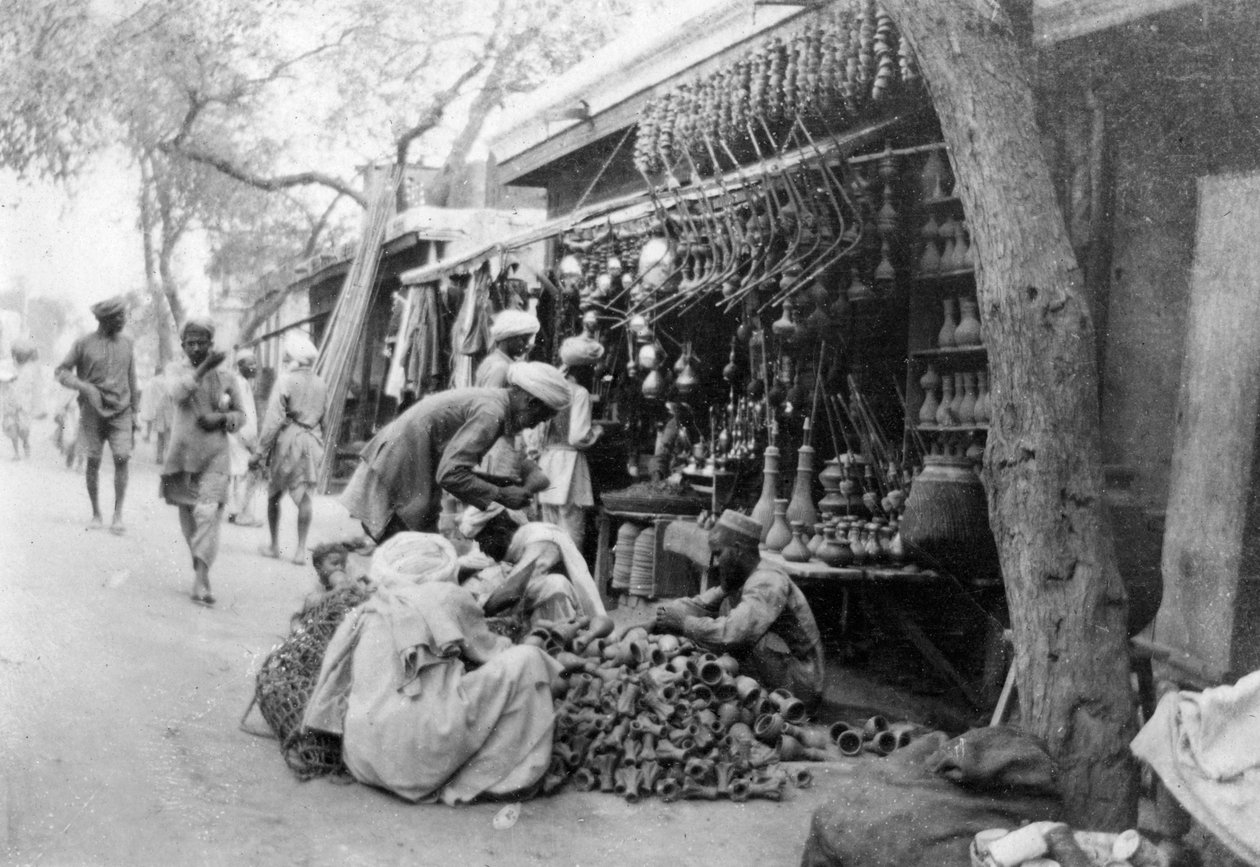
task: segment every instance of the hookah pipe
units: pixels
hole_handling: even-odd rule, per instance
[[[843,182],[832,174],[825,156],[797,115],[797,126],[805,136],[817,156],[819,171],[823,178],[822,188],[835,211],[837,222],[837,239],[810,269],[799,278],[799,282],[810,282],[859,247],[862,241],[863,224],[858,216],[856,207],[847,194]],[[846,226],[843,203],[855,217],[851,224],[856,230],[846,246]],[[791,290],[782,292],[769,301],[763,308],[783,303]],[[836,199],[836,190],[839,190],[840,200]]]

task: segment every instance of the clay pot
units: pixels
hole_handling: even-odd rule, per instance
[[[956,574],[985,578],[1000,573],[995,542],[989,525],[987,496],[970,460],[963,457],[926,455],[924,468],[915,479],[900,524],[902,542],[909,553]]]
[[[780,714],[775,713],[759,716],[754,724],[753,731],[755,737],[763,742],[773,744],[782,736],[784,729],[784,719]]]
[[[724,672],[722,676],[717,683],[711,686],[715,701],[722,702],[731,701],[737,698],[737,691],[734,681],[730,674]]]
[[[959,320],[954,331],[954,341],[956,346],[977,346],[981,344],[981,324],[978,318],[978,306],[975,300],[968,298],[960,298],[958,303],[960,310]]]
[[[897,749],[897,736],[888,730],[878,732],[872,739],[866,741],[864,746],[867,751],[880,756],[887,756]]]
[[[759,684],[755,679],[745,676],[740,676],[735,679],[735,684],[737,696],[740,705],[747,707],[760,701],[762,697],[762,690]]]
[[[769,698],[785,721],[794,724],[798,724],[804,722],[807,716],[805,705],[790,692],[784,689],[777,689],[770,693]]]
[[[843,756],[855,756],[860,754],[863,748],[863,740],[861,731],[843,722],[836,722],[829,730],[829,736]]]
[[[724,673],[722,666],[718,664],[717,659],[704,661],[699,667],[698,674],[702,683],[711,687],[717,684],[721,679]]]
[[[551,635],[563,646],[567,646],[582,629],[577,621],[570,621],[568,622],[555,624],[550,627]]]
[[[764,542],[767,549],[773,551],[782,551],[793,539],[792,530],[786,519],[786,512],[789,500],[777,497],[774,501],[774,514],[772,526],[765,536]]]
[[[889,723],[887,719],[881,715],[874,715],[866,720],[863,724],[862,730],[864,739],[869,740],[879,733],[889,729]]]
[[[780,552],[783,559],[789,562],[808,562],[812,556],[804,538],[804,523],[797,521],[791,521],[792,539]]]
[[[842,541],[837,538],[835,527],[829,526],[824,529],[824,542],[817,548],[816,557],[828,566],[838,568],[851,565],[853,561],[853,553],[846,541]]]

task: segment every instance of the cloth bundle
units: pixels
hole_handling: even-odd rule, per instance
[[[1255,822],[1260,801],[1260,698],[1260,670],[1241,678],[1236,684],[1208,689],[1201,692],[1183,691],[1165,694],[1152,716],[1130,745],[1134,754],[1150,765],[1171,792],[1191,815],[1247,863],[1260,864],[1260,826]]]

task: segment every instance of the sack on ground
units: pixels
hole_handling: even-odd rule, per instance
[[[1015,828],[1028,821],[1057,819],[1061,806],[1055,766],[1041,741],[1008,725],[972,730],[951,740],[939,732],[921,739],[878,764],[864,763],[861,776],[813,814],[801,867],[969,867],[969,842],[979,830],[997,827]]]

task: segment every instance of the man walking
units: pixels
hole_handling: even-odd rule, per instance
[[[257,360],[252,352],[245,351],[238,355],[236,363],[237,384],[244,404],[245,421],[237,432],[228,434],[231,471],[230,493],[228,507],[228,522],[239,526],[260,527],[263,523],[254,516],[254,503],[261,470],[250,466],[257,451],[259,430],[258,415],[252,383],[258,372]]]
[[[312,370],[319,351],[310,339],[299,333],[292,333],[285,339],[284,354],[290,368],[272,391],[265,414],[256,455],[252,462],[255,467],[265,461],[269,472],[267,511],[270,544],[261,548],[260,553],[267,557],[280,558],[279,527],[281,500],[286,492],[297,506],[297,545],[291,562],[305,564],[307,539],[313,513],[312,501],[324,456],[322,427],[327,395],[327,384]]]
[[[86,457],[86,480],[92,515],[88,530],[101,529],[103,524],[98,495],[100,467],[105,442],[109,443],[114,465],[114,510],[110,530],[117,535],[125,533],[122,512],[129,477],[128,462],[132,451],[140,396],[137,384],[132,341],[121,333],[126,320],[125,300],[119,296],[95,304],[91,309],[98,322],[98,330],[76,340],[66,358],[56,369],[56,378],[60,384],[79,393],[80,425],[76,445]]]
[[[206,607],[215,605],[208,576],[218,552],[220,524],[228,496],[230,465],[228,435],[236,432],[245,420],[244,404],[235,375],[218,370],[226,354],[213,348],[215,325],[208,319],[193,317],[187,320],[181,332],[181,344],[188,361],[173,372],[169,381],[175,412],[171,441],[164,460],[160,491],[167,503],[178,507],[180,524],[192,559],[194,573],[191,600]]]

